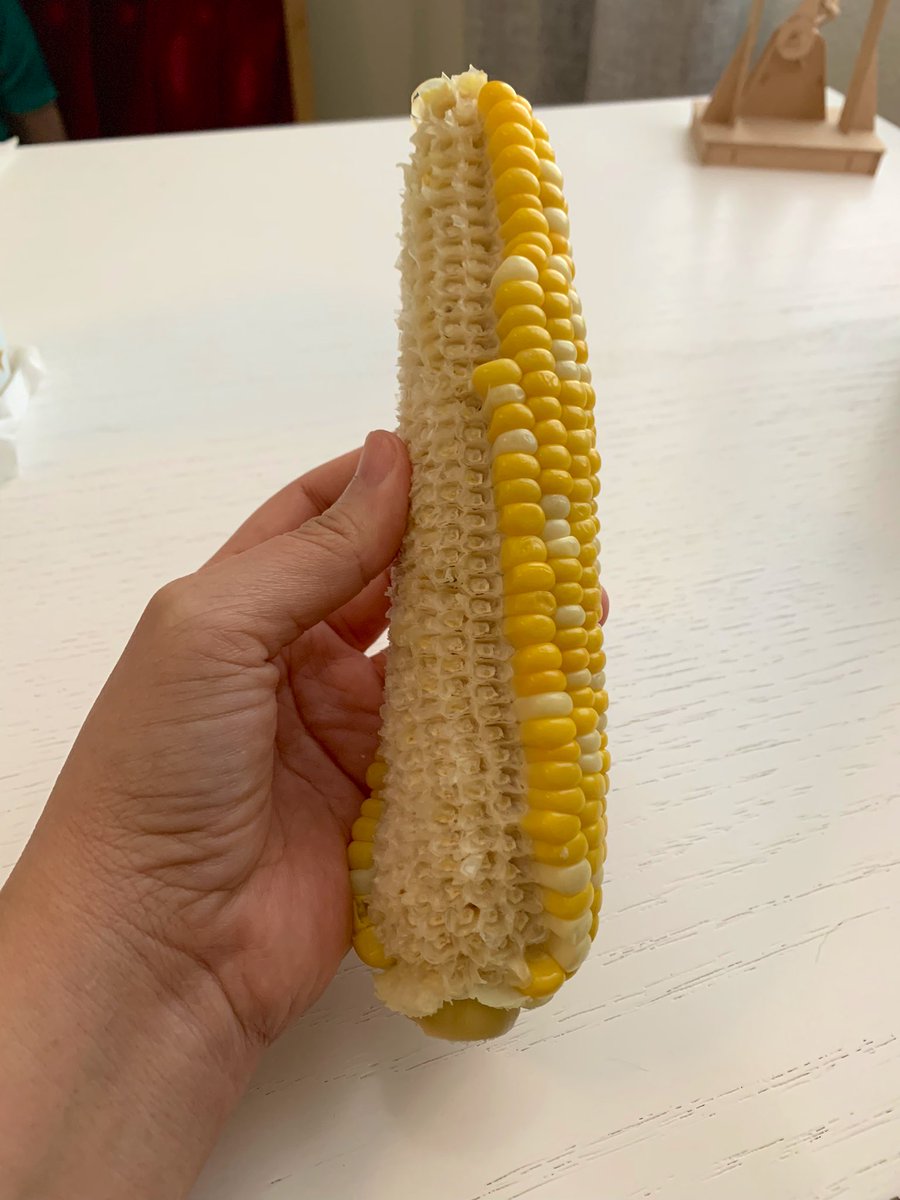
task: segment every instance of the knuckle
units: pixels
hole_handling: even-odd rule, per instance
[[[144,618],[154,631],[164,634],[170,634],[196,625],[206,617],[205,607],[193,577],[189,576],[165,584],[153,596],[147,606]]]

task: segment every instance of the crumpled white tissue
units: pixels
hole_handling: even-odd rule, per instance
[[[17,430],[31,398],[37,390],[46,371],[35,347],[7,347],[0,335],[0,485],[18,475]]]
[[[19,144],[19,138],[13,137],[0,142],[0,172],[12,162],[16,150]]]

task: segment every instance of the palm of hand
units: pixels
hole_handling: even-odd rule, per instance
[[[269,804],[246,806],[247,826],[233,830],[237,844],[244,845],[243,882],[233,897],[247,949],[242,971],[249,985],[246,1004],[277,1032],[296,1013],[316,999],[333,975],[349,944],[350,904],[346,852],[349,830],[365,792],[365,772],[375,752],[382,694],[381,660],[348,643],[330,626],[324,623],[303,636],[278,658],[274,725],[269,707],[255,715],[256,735],[273,750]]]

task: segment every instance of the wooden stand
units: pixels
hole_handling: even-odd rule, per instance
[[[750,64],[766,0],[753,0],[746,33],[709,101],[694,103],[692,133],[699,157],[704,164],[846,172],[874,175],[885,148],[874,132],[877,97],[877,43],[889,0],[874,0],[843,108],[825,110],[825,46],[818,27],[838,14],[835,0],[803,0],[790,18],[776,29],[751,73]]]

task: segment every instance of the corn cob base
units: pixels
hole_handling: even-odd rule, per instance
[[[349,853],[354,904],[354,945],[361,958],[379,971],[375,986],[383,1000],[436,1036],[478,1038],[505,1033],[521,1007],[545,1002],[582,963],[596,930],[602,887],[609,761],[596,534],[597,455],[584,322],[575,288],[562,179],[543,126],[510,87],[473,71],[423,84],[414,98],[415,132],[404,197],[399,427],[413,463],[410,521],[393,577],[390,642],[379,754],[367,777],[371,793],[354,828]]]

